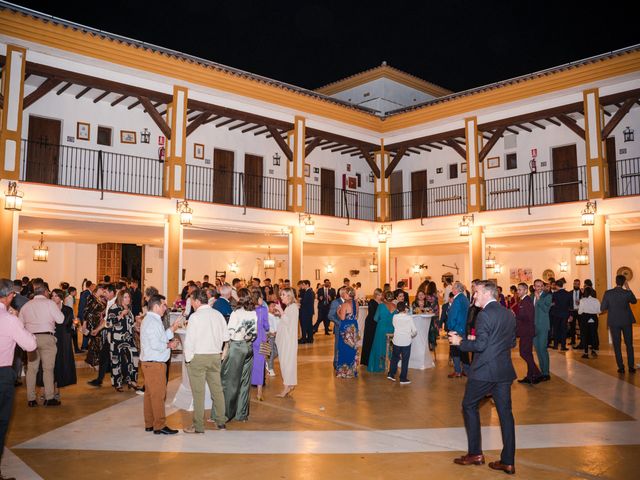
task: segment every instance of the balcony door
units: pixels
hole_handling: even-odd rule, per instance
[[[553,148],[552,152],[553,166],[553,182],[552,186],[553,192],[553,198],[555,203],[579,201],[579,190],[577,160],[576,146],[574,145]]]
[[[323,215],[334,216],[335,214],[335,172],[334,170],[322,168],[321,171],[320,208],[321,207],[320,213]]]
[[[618,197],[616,152],[615,136],[611,136],[606,139],[606,157],[608,169],[609,197]]]
[[[263,157],[249,154],[245,154],[245,165],[244,186],[246,206],[258,208],[262,208],[263,192]]]
[[[394,171],[390,177],[390,189],[391,219],[392,221],[404,219],[403,214],[403,180],[402,171]],[[384,172],[382,172],[383,176]]]
[[[427,183],[427,170],[421,170],[423,171],[411,172],[411,197],[412,213],[411,218],[420,218],[427,215],[427,197],[426,193]]]
[[[58,184],[59,155],[59,148],[61,128],[61,121],[59,120],[45,118],[29,115],[29,122],[26,173],[25,180],[31,182],[50,184]]]
[[[232,205],[233,203],[234,175],[234,152],[218,149],[214,149],[214,166],[213,189],[213,202],[218,203]]]

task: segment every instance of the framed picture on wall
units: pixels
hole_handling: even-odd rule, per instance
[[[304,176],[306,177],[310,177],[311,173],[311,169],[310,164],[306,163],[304,165]]]
[[[90,139],[90,125],[89,123],[81,122],[77,122],[77,129],[76,138],[79,140],[84,140],[89,141]]]
[[[205,149],[203,144],[194,143],[194,158],[197,159],[204,159],[204,149]]]
[[[347,187],[350,189],[356,189],[357,187],[357,177],[348,177],[348,183]]]
[[[487,167],[488,169],[497,168],[500,166],[500,157],[489,157],[491,158],[487,158]]]
[[[460,172],[462,173],[466,173],[467,171],[467,163],[465,162],[460,165]]]
[[[137,135],[135,131],[129,131],[121,130],[120,133],[120,139],[121,143],[126,144],[136,144],[137,142]]]

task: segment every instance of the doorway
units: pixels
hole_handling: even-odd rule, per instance
[[[25,177],[26,181],[31,182],[50,184],[58,184],[58,179],[59,157],[61,125],[61,120],[51,119],[30,115],[29,119],[26,172]]]
[[[214,159],[213,198],[213,202],[222,204],[233,205],[234,177],[234,152],[218,149],[214,149]]]
[[[427,185],[427,170],[422,170],[411,173],[411,197],[412,213],[411,218],[420,218],[427,215],[427,197],[426,193]]]
[[[143,247],[133,244],[122,244],[121,251],[121,276],[131,280],[135,279],[140,283],[142,277],[143,261]]]
[[[390,189],[391,219],[392,221],[404,219],[403,214],[403,178],[402,171],[396,171],[391,174],[390,181]]]
[[[577,162],[576,144],[567,146],[552,148],[553,171],[553,200],[555,203],[579,201],[579,184]]]
[[[606,149],[607,171],[608,175],[609,197],[617,197],[618,195],[617,175],[616,150],[615,136],[611,136],[606,139]]]
[[[249,154],[245,154],[245,160],[244,189],[246,206],[251,207],[262,208],[263,202],[263,157]]]
[[[321,173],[320,208],[321,206],[320,214],[325,215],[334,216],[335,212],[335,172],[334,170],[322,168]]]

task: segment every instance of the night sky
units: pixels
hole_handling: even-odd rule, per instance
[[[313,89],[378,65],[385,59],[390,65],[454,91],[460,91],[596,55],[640,43],[639,29],[633,27],[623,2],[588,7],[587,2],[541,1],[482,2],[449,0],[412,2],[396,0],[383,3],[344,0],[340,2],[309,0],[290,1],[259,0],[255,1],[179,0],[171,2],[135,0],[90,1],[86,0],[65,2],[17,0],[17,4],[78,23],[169,48],[306,88]],[[596,28],[593,34],[586,35],[586,29]]]

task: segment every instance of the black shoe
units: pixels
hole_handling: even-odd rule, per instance
[[[579,350],[584,349],[584,345],[582,344],[578,344],[577,346],[573,346],[574,351],[575,350]]]
[[[532,380],[527,377],[525,377],[523,378],[518,380],[518,383],[528,384],[532,384]]]
[[[145,427],[145,432],[151,432],[153,431],[153,427]]]
[[[625,369],[624,368],[620,368],[616,371],[619,373],[623,374],[625,373]]]
[[[58,400],[54,398],[52,399],[45,400],[44,405],[45,406],[57,406],[61,405],[61,402]]]
[[[18,380],[16,380],[14,384],[15,388],[16,387],[22,386],[22,382]]]
[[[32,401],[28,401],[28,407],[37,407],[38,405],[38,404],[36,400],[30,400]]]
[[[588,359],[589,357],[589,355],[585,353],[586,354],[584,354],[580,357],[583,358]]]
[[[540,382],[546,381],[550,381],[551,378],[550,375],[541,375],[543,376],[539,377]]]
[[[93,379],[95,380],[88,381],[87,383],[92,386],[99,387],[102,385],[102,382],[97,379]]]
[[[159,435],[159,434],[170,435],[177,434],[178,432],[178,430],[176,430],[172,429],[167,426],[166,426],[159,430],[153,430],[154,434]]]
[[[629,367],[629,373],[634,374],[632,373],[636,373],[636,368],[634,367]]]
[[[303,339],[299,339],[298,342],[298,344],[303,344],[307,343],[307,341]]]

